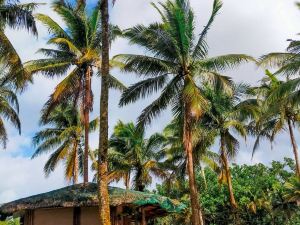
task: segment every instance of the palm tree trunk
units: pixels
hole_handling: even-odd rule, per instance
[[[190,125],[190,121],[189,114],[190,116],[189,107],[186,107],[184,115],[183,141],[184,147],[187,159],[187,168],[189,180],[190,196],[191,205],[192,213],[192,225],[203,225],[204,223],[202,215],[202,213],[199,202],[199,195],[197,189],[195,178],[193,160],[192,138],[192,133]]]
[[[298,149],[295,138],[293,130],[292,123],[290,119],[288,119],[288,124],[290,136],[292,146],[296,164],[296,173],[299,178],[300,176],[300,166],[298,154]]]
[[[145,188],[144,184],[143,183],[142,176],[143,178],[142,174],[143,176],[142,171],[142,169],[137,169],[137,172],[135,178],[136,176],[136,182],[135,186],[137,187],[135,187],[137,191],[143,192]]]
[[[84,130],[85,134],[84,153],[84,184],[87,184],[89,179],[89,173],[88,175],[89,165],[88,166],[89,162],[88,163],[89,157],[89,115],[91,107],[91,70],[90,66],[88,66],[85,73],[85,93],[84,112]]]
[[[79,168],[78,155],[78,141],[75,141],[74,148],[75,151],[74,156],[74,161],[73,176],[73,184],[77,184],[78,182],[78,172]]]
[[[109,21],[108,0],[102,0],[100,8],[101,8],[101,15],[102,37],[102,55],[101,78],[101,85],[100,108],[100,131],[99,135],[98,172],[98,189],[99,207],[99,211],[100,225],[111,225],[110,216],[109,194],[108,191],[108,135],[108,111],[109,89],[108,81],[109,71]]]
[[[207,189],[207,181],[206,177],[205,170],[202,165],[201,167],[201,173],[204,181],[205,189]]]
[[[84,8],[86,4],[86,0],[77,0],[77,3],[76,10],[78,10],[82,7],[84,6]]]
[[[128,190],[130,187],[130,172],[126,174],[125,181],[126,190]]]
[[[225,171],[227,182],[228,189],[229,193],[230,203],[232,208],[235,209],[237,208],[237,204],[234,196],[234,192],[232,182],[231,174],[228,160],[226,155],[225,146],[225,141],[223,136],[221,134],[221,156],[225,170]]]

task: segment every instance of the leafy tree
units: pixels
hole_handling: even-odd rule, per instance
[[[188,171],[190,186],[190,199],[192,203],[193,214],[193,225],[203,224],[199,202],[197,200],[199,196],[195,183],[192,149],[192,124],[198,120],[208,107],[208,102],[199,89],[203,82],[208,82],[220,88],[230,92],[231,80],[229,77],[221,75],[219,72],[238,65],[243,62],[252,60],[250,56],[234,54],[209,58],[208,55],[208,47],[206,41],[206,35],[222,5],[221,0],[215,0],[213,4],[213,10],[210,18],[197,41],[195,33],[195,21],[194,14],[191,8],[188,0],[175,0],[164,3],[160,3],[161,9],[155,5],[154,6],[161,16],[162,23],[153,23],[148,26],[138,25],[127,30],[124,35],[128,38],[130,42],[146,50],[150,54],[144,55],[124,54],[117,57],[125,62],[124,71],[131,72],[136,72],[146,79],[133,85],[124,92],[121,98],[120,105],[123,106],[145,97],[161,90],[160,96],[147,107],[143,111],[138,120],[139,127],[150,123],[154,117],[158,115],[169,106],[172,107],[174,116],[181,116],[183,120],[183,125],[182,129],[184,149],[186,153]]]
[[[262,164],[250,165],[238,165],[234,164],[231,168],[231,172],[235,193],[236,200],[239,207],[237,210],[241,224],[253,225],[282,224],[294,225],[299,224],[299,220],[300,210],[295,203],[289,203],[283,198],[286,191],[284,184],[291,179],[294,175],[291,169],[294,165],[293,159],[285,159],[283,163],[274,161],[268,167]],[[231,207],[229,203],[229,193],[227,188],[218,183],[218,173],[207,167],[205,170],[209,189],[203,189],[201,197],[201,204],[203,205],[206,225],[223,225],[236,224],[235,217],[230,213]],[[167,182],[157,186],[156,192],[163,195],[178,199],[189,206],[188,196],[189,194],[188,182],[186,181],[179,186],[174,186],[169,190]],[[156,225],[175,224],[173,225],[186,224],[192,224],[188,217],[190,210],[188,209],[185,214],[168,216],[155,222]],[[197,171],[197,184],[200,188],[204,187],[205,183],[200,171]]]
[[[37,14],[36,18],[44,24],[48,29],[51,35],[48,44],[55,45],[55,48],[43,48],[38,51],[48,57],[46,58],[30,61],[26,63],[26,68],[31,74],[42,73],[48,77],[53,78],[56,76],[66,76],[56,87],[54,92],[50,97],[44,107],[45,116],[49,115],[52,110],[59,104],[71,101],[76,105],[80,105],[82,115],[85,129],[84,160],[84,183],[88,182],[88,162],[89,140],[89,114],[92,109],[93,103],[93,96],[91,88],[91,80],[95,68],[100,76],[101,60],[101,52],[102,48],[100,44],[102,32],[100,19],[101,17],[98,6],[90,13],[85,12],[86,9],[85,4],[76,10],[76,7],[69,2],[61,1],[55,1],[52,5],[53,10],[59,15],[66,25],[65,30],[56,22],[48,16],[43,14]],[[109,78],[109,86],[116,88],[125,88],[117,79],[110,75]],[[112,33],[120,32],[114,26]],[[111,41],[115,36],[111,35]]]
[[[297,202],[295,203],[300,204],[300,182],[299,178],[295,177],[292,177],[285,185],[285,187],[286,189],[284,198],[289,202]]]
[[[18,219],[10,219],[6,221],[0,221],[0,225],[20,225],[20,220]]]
[[[47,176],[57,168],[59,162],[63,162],[65,166],[65,177],[68,182],[72,181],[75,185],[78,181],[78,177],[83,171],[83,145],[84,125],[82,124],[78,110],[71,105],[58,105],[46,118],[42,117],[40,124],[44,126],[47,125],[49,127],[37,132],[33,138],[33,143],[36,147],[36,151],[31,158],[35,158],[43,154],[53,151],[50,156],[44,167],[44,171]],[[91,121],[89,125],[90,132],[95,130],[98,126],[99,120],[97,119]]]

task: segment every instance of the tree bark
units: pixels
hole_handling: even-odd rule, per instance
[[[183,142],[186,155],[187,159],[187,168],[189,180],[190,196],[191,205],[192,211],[192,225],[204,225],[204,223],[202,213],[199,202],[199,195],[197,189],[194,171],[193,158],[192,139],[192,135],[190,118],[190,112],[189,107],[185,107],[184,119],[183,138]]]
[[[130,172],[126,174],[125,179],[125,183],[126,189],[127,191],[130,187]]]
[[[108,191],[108,135],[108,111],[109,89],[108,81],[109,71],[109,21],[108,0],[102,0],[100,8],[101,12],[102,38],[102,54],[101,77],[101,85],[100,108],[100,126],[98,156],[98,189],[99,207],[99,211],[100,225],[111,225],[110,216],[109,194]]]
[[[225,171],[227,181],[227,185],[229,193],[230,202],[232,209],[236,210],[235,209],[237,208],[237,204],[234,196],[234,192],[232,182],[231,174],[229,164],[226,153],[225,146],[225,141],[222,135],[221,136],[221,156],[223,163]]]
[[[141,225],[147,225],[145,211],[143,207],[141,209],[141,218],[142,216],[141,221]]]
[[[136,175],[136,184],[135,184],[137,192],[138,191],[143,192],[145,188],[145,184],[144,186],[142,178],[143,176],[142,177],[143,173],[142,175],[142,169],[138,169]]]
[[[76,139],[74,146],[75,153],[74,154],[74,161],[73,176],[73,184],[77,184],[78,182],[78,172],[79,168],[78,155],[78,142]]]
[[[86,0],[77,0],[77,3],[76,10],[78,10],[83,7],[85,7],[86,3]]]
[[[290,119],[288,119],[288,124],[290,136],[292,146],[296,164],[296,174],[299,178],[300,176],[300,164],[298,154],[298,149],[295,138],[293,130],[292,123]]]
[[[84,184],[87,184],[89,180],[89,171],[88,173],[89,167],[89,122],[90,122],[89,115],[91,107],[91,70],[90,66],[88,66],[85,73],[85,92],[84,97],[85,95],[84,110],[84,130],[85,134],[84,153]]]

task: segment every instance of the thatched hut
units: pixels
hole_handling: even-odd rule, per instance
[[[10,216],[15,216],[20,217],[22,225],[98,225],[98,209],[97,186],[94,182],[86,185],[80,184],[67,187],[53,191],[25,198],[4,204],[0,208],[0,219],[3,220]],[[167,215],[169,213],[180,213],[186,206],[174,200],[158,195],[109,187],[111,214],[112,225],[126,225],[137,224],[146,225],[148,221],[156,217]]]

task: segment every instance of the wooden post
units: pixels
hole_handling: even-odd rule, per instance
[[[81,208],[79,207],[74,207],[73,210],[73,225],[80,225],[81,221]]]
[[[34,211],[32,210],[26,210],[25,214],[24,223],[26,225],[34,225]]]
[[[141,209],[141,214],[142,216],[141,221],[141,225],[147,225],[145,211],[143,207]]]

